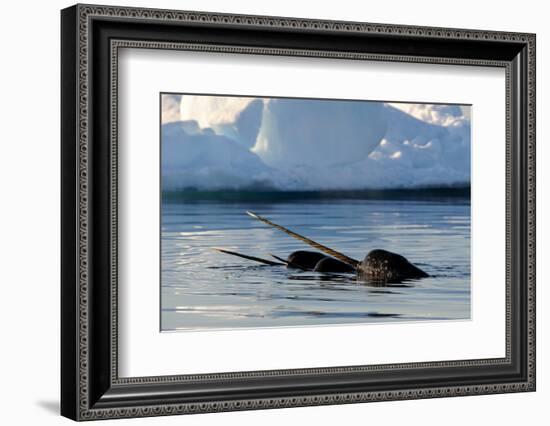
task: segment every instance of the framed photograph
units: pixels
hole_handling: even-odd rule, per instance
[[[69,419],[85,420],[535,391],[535,38],[534,34],[85,5],[77,5],[61,11],[62,85],[62,306],[61,413]]]

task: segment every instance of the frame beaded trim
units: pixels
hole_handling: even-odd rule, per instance
[[[169,404],[161,406],[146,406],[138,408],[106,409],[100,409],[92,410],[82,413],[82,420],[91,420],[106,419],[115,417],[124,418],[186,414],[209,413],[216,412],[254,410],[328,405],[337,405],[354,403],[436,398],[508,393],[529,390],[526,383],[516,384],[472,386],[465,387],[461,386],[444,388],[428,388],[420,390],[413,389],[409,390],[356,393],[332,394],[298,397],[267,398],[250,400],[236,400],[195,404]]]
[[[535,35],[526,33],[506,32],[435,27],[409,26],[389,24],[379,24],[347,21],[343,22],[337,21],[251,15],[225,14],[189,11],[177,11],[160,9],[116,7],[89,5],[80,5],[80,16],[97,16],[139,19],[150,21],[156,20],[195,23],[232,25],[237,26],[270,28],[288,28],[310,30],[365,33],[392,35],[406,35],[439,38],[517,42],[528,43],[534,42]]]
[[[77,169],[78,181],[78,316],[79,320],[78,335],[78,418],[87,420],[114,417],[138,417],[143,416],[333,404],[374,401],[425,398],[534,390],[535,367],[535,181],[535,36],[531,34],[379,24],[225,14],[79,5],[78,10],[78,159]],[[413,37],[518,42],[528,44],[528,103],[530,112],[528,118],[528,232],[530,240],[527,259],[528,275],[528,382],[518,383],[478,386],[456,386],[437,388],[299,397],[228,401],[197,404],[170,404],[127,409],[90,409],[87,380],[89,364],[88,351],[88,267],[88,238],[89,226],[88,207],[88,113],[89,109],[88,54],[90,21],[95,17],[113,17],[153,21],[157,20],[198,23],[214,23],[223,25],[301,29],[334,32],[353,32],[392,35],[409,35]],[[112,268],[111,273],[112,295],[111,306],[113,355],[111,377],[114,383],[163,383],[168,382],[270,376],[337,373],[419,367],[460,366],[481,365],[510,362],[510,273],[509,260],[510,248],[507,243],[506,282],[506,358],[425,363],[362,366],[197,375],[125,378],[118,378],[117,367],[117,229],[116,214],[117,192],[117,126],[111,126],[111,134],[113,166],[111,172],[111,204],[112,208],[111,247]],[[340,59],[349,59],[506,67],[506,116],[510,117],[510,68],[505,62],[432,57],[425,58],[391,55],[374,55],[354,53],[241,47],[134,41],[111,41],[111,121],[116,124],[117,112],[117,68],[118,47],[189,50],[249,54],[310,56]],[[510,226],[510,179],[506,183],[507,209],[506,222],[508,233]],[[509,146],[511,131],[506,128],[507,146],[506,169],[509,176],[511,156]]]

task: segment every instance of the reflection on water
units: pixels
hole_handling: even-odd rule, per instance
[[[470,205],[463,200],[458,202],[412,201],[333,200],[278,203],[164,202],[162,208],[161,328],[165,331],[199,329],[273,327],[379,322],[462,319],[470,319]],[[247,216],[245,210],[255,211],[278,223],[357,259],[362,259],[370,249],[381,248],[401,254],[430,274],[430,278],[409,281],[389,286],[374,286],[358,280],[354,274],[323,274],[260,264],[211,250],[214,246],[269,259],[271,253],[285,258],[292,251],[307,248],[304,244]]]

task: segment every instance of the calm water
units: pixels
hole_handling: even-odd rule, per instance
[[[465,319],[470,318],[470,205],[465,201],[415,201],[332,200],[328,201],[298,201],[274,203],[164,202],[162,208],[161,326],[164,331],[173,330],[267,327],[319,325],[325,324]],[[214,246],[269,259],[270,253],[286,258],[289,253],[298,249],[308,249],[306,245],[245,215],[245,210],[251,210],[295,231],[357,259],[362,259],[370,249],[381,248],[399,253],[429,273],[431,277],[394,286],[375,287],[356,280],[354,275],[335,275],[289,270],[284,267],[262,265],[211,250]]]

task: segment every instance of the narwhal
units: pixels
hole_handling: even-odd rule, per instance
[[[427,273],[414,265],[401,255],[380,249],[371,250],[362,261],[357,260],[299,234],[254,213],[247,211],[248,215],[301,241],[320,251],[321,252],[300,250],[292,253],[285,260],[275,255],[271,255],[277,262],[243,254],[220,248],[215,249],[221,252],[269,265],[279,265],[302,270],[329,273],[356,273],[359,278],[370,282],[385,283],[399,283],[405,280],[429,277]]]

